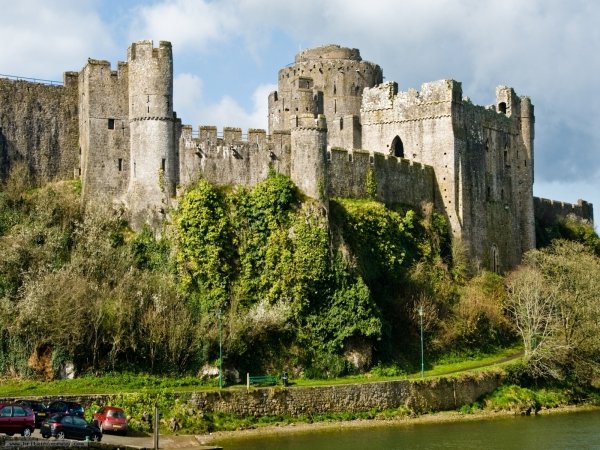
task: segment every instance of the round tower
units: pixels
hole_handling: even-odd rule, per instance
[[[348,127],[360,127],[360,113],[363,88],[372,87],[382,82],[382,70],[378,65],[362,60],[358,49],[345,48],[337,45],[328,45],[321,47],[305,50],[297,54],[294,63],[280,70],[278,74],[278,90],[269,96],[269,132],[289,130],[291,117],[307,114],[324,114],[327,121],[329,147],[345,147],[342,134],[348,134]],[[354,116],[359,120],[354,120],[347,116]]]
[[[149,223],[155,230],[163,218],[170,196],[174,194],[175,166],[175,132],[173,108],[173,69],[172,48],[169,42],[160,41],[158,48],[153,48],[153,41],[140,41],[131,45],[128,50],[130,141],[130,175],[127,196],[128,205],[131,212],[131,221],[134,228],[138,228],[144,223]]]
[[[327,190],[328,184],[326,166],[327,127],[325,118],[322,114],[316,118],[311,114],[303,114],[291,117],[291,142],[292,152],[290,172],[290,177],[303,193],[322,202],[328,208],[328,194]]]
[[[535,237],[535,227],[533,197],[534,169],[534,131],[535,125],[534,106],[529,97],[520,97],[520,111],[521,133],[523,143],[526,151],[524,155],[521,155],[522,161],[518,161],[520,184],[521,223],[522,235],[522,252],[535,248],[536,244]]]

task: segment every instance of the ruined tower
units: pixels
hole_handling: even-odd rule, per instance
[[[129,87],[130,159],[130,173],[126,199],[132,225],[137,228],[144,222],[154,226],[161,222],[170,199],[174,194],[177,164],[175,148],[175,116],[173,110],[173,64],[171,43],[160,41],[158,48],[154,48],[152,41],[140,41],[130,46],[128,52]]]
[[[337,45],[328,45],[321,47],[304,50],[296,55],[294,63],[280,70],[278,74],[278,90],[269,95],[269,132],[290,130],[290,117],[311,114],[316,118],[318,114],[324,114],[327,120],[328,138],[327,147],[360,148],[360,113],[363,88],[372,87],[382,82],[382,70],[378,65],[362,60],[358,49],[345,48]]]

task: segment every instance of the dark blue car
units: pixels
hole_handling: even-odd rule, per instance
[[[76,415],[66,414],[55,414],[43,421],[40,431],[43,438],[55,437],[57,439],[73,439],[82,440],[101,441],[102,437],[102,431],[96,426],[89,423],[84,419]]]

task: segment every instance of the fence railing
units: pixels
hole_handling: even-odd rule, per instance
[[[26,81],[34,83],[50,85],[56,85],[60,86],[64,83],[60,81],[49,80],[36,78],[32,78],[12,75],[2,74],[0,74],[0,78],[2,78],[19,81]]]

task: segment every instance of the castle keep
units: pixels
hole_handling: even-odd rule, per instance
[[[226,127],[220,132],[213,126],[185,126],[173,111],[173,63],[171,43],[161,41],[156,48],[151,41],[140,41],[129,46],[126,62],[119,62],[115,71],[107,61],[90,59],[80,72],[66,72],[63,85],[49,85],[19,80],[0,79],[0,179],[5,178],[12,164],[21,159],[27,163],[32,174],[40,181],[82,177],[83,199],[102,198],[126,206],[132,226],[139,229],[145,222],[157,229],[169,208],[175,204],[178,191],[201,177],[218,184],[250,186],[266,178],[270,168],[289,176],[305,194],[326,203],[330,197],[368,197],[367,179],[376,181],[376,198],[388,204],[403,204],[422,210],[433,208],[447,216],[454,239],[462,241],[472,258],[491,270],[502,271],[518,265],[523,252],[535,246],[534,216],[543,215],[547,221],[570,214],[592,221],[592,205],[582,201],[575,205],[533,198],[534,138],[534,108],[529,98],[518,96],[511,87],[497,87],[493,106],[475,106],[463,94],[459,81],[443,80],[423,84],[419,90],[399,91],[396,82],[384,82],[380,66],[362,60],[358,50],[331,45],[299,52],[293,64],[278,71],[278,89],[268,97],[268,130],[250,129],[245,135],[240,128]]]

